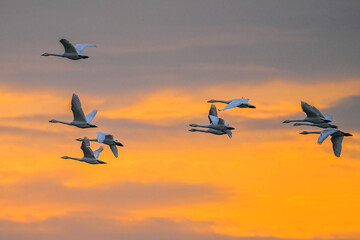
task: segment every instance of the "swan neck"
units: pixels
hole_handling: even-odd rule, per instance
[[[68,157],[66,158],[79,161],[84,161],[80,158]]]
[[[47,57],[48,56],[52,56],[63,57],[65,56],[62,54],[58,54],[48,53]]]
[[[71,125],[71,123],[57,120],[53,120],[54,123],[60,123],[64,124]]]
[[[219,102],[229,104],[230,102],[231,101],[219,100],[214,100],[211,102]]]

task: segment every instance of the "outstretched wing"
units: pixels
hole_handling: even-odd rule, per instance
[[[232,138],[232,134],[231,129],[230,131],[229,129],[225,131],[226,133],[229,137],[230,138]]]
[[[217,116],[209,115],[208,117],[210,121],[210,124],[214,125],[218,125],[219,121],[219,118]]]
[[[342,143],[344,136],[332,136],[331,140],[333,145],[333,151],[336,157],[340,157],[342,148]]]
[[[338,131],[340,130],[332,128],[331,128],[327,128],[323,130],[320,133],[320,135],[317,142],[320,144],[329,136],[333,134]]]
[[[234,108],[238,106],[244,102],[240,99],[233,99],[235,100],[230,100],[232,101],[221,110],[223,111],[229,109]]]
[[[217,116],[217,110],[215,105],[213,104],[212,103],[210,110],[209,111],[209,115],[216,116],[217,118],[218,114]]]
[[[77,50],[75,48],[69,41],[65,39],[61,39],[60,42],[64,47],[65,51],[65,53],[78,54]]]
[[[73,113],[74,119],[74,121],[87,122],[87,121],[84,114],[82,109],[80,100],[78,96],[74,93],[72,96],[71,109]]]
[[[103,143],[106,137],[106,135],[110,135],[107,133],[98,131],[97,134],[97,139],[99,143]]]
[[[76,51],[80,56],[82,52],[86,47],[96,47],[96,45],[88,44],[76,44],[75,47]]]
[[[90,147],[90,143],[88,138],[86,137],[84,137],[84,140],[82,142],[81,148],[83,152],[85,158],[95,158],[94,153],[91,149]]]
[[[321,112],[315,107],[305,102],[301,101],[301,106],[303,111],[306,113],[307,117],[314,117],[325,118]]]
[[[94,118],[97,113],[97,110],[94,110],[85,116],[87,124],[88,123],[90,123]]]
[[[217,126],[218,125],[226,126],[226,124],[224,120],[225,119],[219,118]]]
[[[97,160],[98,159],[99,155],[104,149],[102,146],[100,148],[94,151],[94,156]]]
[[[109,145],[111,150],[116,158],[118,157],[118,150],[116,145]]]

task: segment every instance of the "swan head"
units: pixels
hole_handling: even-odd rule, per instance
[[[193,127],[197,127],[199,125],[197,124],[193,123],[195,124],[189,124],[189,126]]]
[[[49,56],[51,54],[47,53],[44,53],[40,56]]]
[[[210,103],[214,103],[215,101],[216,100],[212,99],[206,102]]]
[[[69,159],[69,157],[67,156],[64,156],[60,158],[64,159]]]
[[[289,123],[290,121],[289,120],[285,120],[285,121],[282,122],[284,123]]]
[[[58,121],[54,119],[53,119],[48,122],[55,123]]]
[[[301,132],[298,134],[302,134],[305,135],[310,133],[306,131],[305,131]]]
[[[190,129],[187,131],[194,132],[197,130],[195,129]]]
[[[77,138],[76,141],[84,141],[84,138]]]

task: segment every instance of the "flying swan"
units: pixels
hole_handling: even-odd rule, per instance
[[[84,156],[81,158],[77,158],[65,156],[64,156],[60,158],[67,159],[71,159],[79,161],[88,163],[89,164],[105,164],[107,163],[98,159],[100,153],[102,152],[104,148],[102,147],[93,152],[91,148],[90,147],[89,139],[86,137],[85,136],[82,142],[81,148],[83,152]]]
[[[93,128],[98,126],[91,124],[91,122],[94,118],[98,110],[94,110],[85,116],[81,106],[80,99],[75,93],[72,95],[71,108],[73,114],[74,120],[70,122],[66,122],[60,121],[53,119],[48,122],[55,123],[60,123],[78,127],[81,128]]]
[[[332,122],[332,116],[328,116],[324,117],[322,113],[315,107],[303,101],[301,101],[301,105],[303,112],[305,112],[307,116],[303,119],[297,120],[286,120],[282,123],[299,122],[309,122],[315,124],[320,124]]]
[[[45,53],[40,56],[51,56],[64,57],[72,60],[76,60],[89,58],[89,56],[83,55],[82,52],[86,47],[96,47],[96,45],[88,44],[76,44],[75,46],[71,44],[68,40],[64,39],[61,39],[60,42],[63,46],[65,50],[66,51],[62,54],[59,54]]]
[[[239,108],[256,108],[255,106],[249,103],[248,104],[249,99],[241,98],[239,99],[233,99],[228,101],[222,100],[216,100],[212,99],[208,101],[208,103],[212,103],[219,102],[228,104],[221,110],[219,111],[223,111],[229,109],[238,107]]]
[[[343,132],[337,129],[332,128],[328,128],[321,131],[316,131],[312,132],[304,131],[299,134],[304,134],[302,135],[310,134],[320,134],[320,135],[317,142],[320,144],[329,136],[332,136],[331,139],[333,146],[333,150],[334,154],[336,157],[340,157],[342,148],[342,143],[344,136],[352,136],[352,134]]]
[[[195,132],[202,132],[209,133],[217,135],[222,135],[227,134],[231,139],[232,135],[232,134],[231,130],[235,129],[234,128],[229,126],[223,119],[218,117],[216,108],[214,104],[212,104],[210,109],[209,112],[208,119],[209,117],[210,124],[208,125],[190,124],[189,126],[194,127],[209,128],[206,130],[191,129],[188,131]]]
[[[89,139],[89,141],[93,141],[101,143],[108,145],[116,158],[118,157],[118,151],[117,146],[119,146],[123,147],[123,144],[121,143],[116,139],[114,139],[113,135],[103,132],[98,131],[97,134],[97,138],[95,139]],[[77,141],[82,141],[85,139],[83,138],[78,138]]]

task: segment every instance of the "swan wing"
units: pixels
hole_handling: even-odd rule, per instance
[[[99,155],[104,149],[102,146],[101,147],[94,151],[94,153],[93,153],[95,158],[98,159]]]
[[[81,148],[83,152],[84,156],[84,158],[95,158],[94,153],[90,147],[90,143],[88,138],[86,137],[84,137],[84,140],[82,142]]]
[[[118,150],[116,145],[109,145],[111,150],[116,158],[118,157]]]
[[[97,110],[94,110],[85,116],[87,124],[88,123],[90,123],[94,118],[97,113]]]
[[[234,100],[233,100],[221,110],[223,111],[229,109],[234,108],[238,106],[244,102],[240,99],[236,99]]]
[[[110,135],[107,133],[98,131],[97,134],[97,139],[99,143],[103,143],[107,135]]]
[[[224,120],[225,119],[219,118],[218,124],[216,125],[220,125],[225,126],[227,125]]]
[[[69,41],[65,39],[61,39],[60,42],[63,46],[65,50],[65,53],[78,54],[77,50],[75,48]]]
[[[232,134],[231,130],[227,130],[225,131],[226,133],[229,137],[230,138],[232,138]]]
[[[212,103],[210,110],[209,111],[209,115],[216,116],[217,118],[217,110],[215,105],[213,104]]]
[[[214,125],[218,125],[219,121],[219,118],[216,116],[210,115],[208,116],[211,124]]]
[[[323,130],[320,132],[320,135],[317,142],[320,144],[329,136],[333,134],[338,131],[339,131],[339,130],[332,128],[328,128]]]
[[[238,101],[242,103],[248,103],[249,101],[249,99],[245,98],[239,98],[237,99],[233,99],[230,101]]]
[[[74,117],[74,121],[87,122],[81,106],[81,103],[79,97],[74,93],[72,97],[71,108]]]
[[[114,141],[114,139],[113,135],[109,134],[105,136],[105,139],[108,141]]]
[[[333,144],[333,151],[336,157],[340,157],[341,152],[342,148],[342,143],[344,136],[340,135],[341,136],[332,136],[331,140]]]
[[[334,121],[333,120],[333,116],[329,115],[328,114],[325,118],[325,120],[329,121],[330,122]]]
[[[96,45],[88,44],[76,44],[75,47],[76,52],[80,55],[81,55],[82,51],[87,47],[96,47]]]
[[[306,113],[307,117],[313,118],[315,117],[320,118],[324,118],[323,114],[315,107],[307,103],[302,101],[301,104],[302,110]]]

